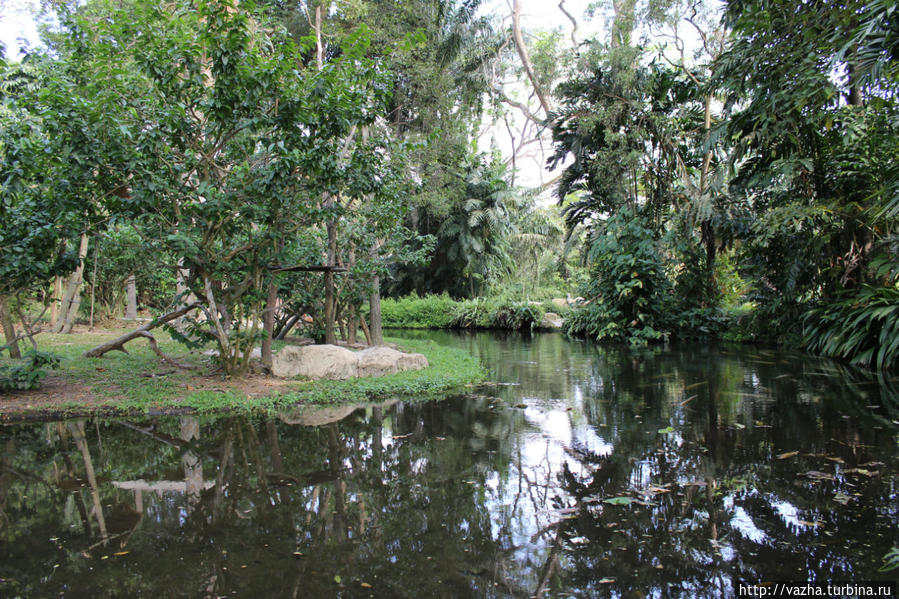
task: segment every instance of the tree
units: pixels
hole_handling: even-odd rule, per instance
[[[217,344],[224,373],[239,375],[247,368],[251,348],[260,338],[258,326],[265,304],[272,268],[285,258],[283,240],[320,221],[339,217],[341,208],[327,199],[345,193],[354,197],[372,191],[378,181],[371,171],[371,151],[341,152],[351,131],[373,121],[385,99],[384,71],[363,56],[368,45],[363,35],[347,38],[340,55],[318,67],[304,58],[305,46],[296,45],[283,29],[273,26],[243,5],[214,0],[200,3],[196,10],[185,4],[166,6],[135,5],[127,10],[112,10],[105,19],[91,20],[88,12],[71,23],[73,36],[138,73],[148,91],[141,108],[147,126],[133,132],[134,142],[149,158],[130,173],[127,197],[130,213],[146,215],[185,273],[185,285],[201,300],[205,321],[193,320],[192,334]]]
[[[77,238],[85,228],[95,206],[84,202],[80,194],[87,178],[93,177],[86,155],[91,153],[91,146],[74,145],[68,134],[83,125],[82,135],[90,135],[84,117],[92,107],[72,93],[70,76],[64,69],[37,56],[19,64],[5,65],[2,77],[3,104],[0,108],[0,151],[2,155],[2,202],[0,208],[0,244],[4,249],[0,269],[0,302],[4,331],[12,357],[18,356],[15,331],[8,308],[10,296],[36,293],[43,296],[45,308],[50,299],[45,287],[53,278],[71,272],[79,263],[69,241]],[[34,345],[32,322],[19,313],[26,333]]]
[[[896,121],[894,62],[881,34],[891,26],[878,20],[885,7],[855,2],[844,4],[809,2],[798,8],[789,2],[731,2],[726,13],[735,33],[730,49],[719,59],[716,74],[735,111],[727,132],[736,142],[733,160],[739,171],[731,186],[745,218],[735,223],[748,242],[741,247],[744,265],[755,281],[754,296],[775,329],[791,330],[810,301],[828,301],[847,290],[878,282],[874,263],[896,260],[890,245],[895,225],[885,209],[895,193]],[[859,30],[863,21],[870,36]]]

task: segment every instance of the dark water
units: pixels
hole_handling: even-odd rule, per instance
[[[877,573],[884,555],[899,542],[898,381],[870,379],[830,362],[766,351],[688,347],[635,354],[569,342],[557,334],[534,337],[427,333],[440,341],[466,347],[482,356],[495,383],[439,402],[389,402],[357,408],[297,411],[270,418],[188,416],[137,420],[81,420],[0,427],[0,597],[47,597],[702,597],[735,596],[739,582],[895,579],[897,573]]]

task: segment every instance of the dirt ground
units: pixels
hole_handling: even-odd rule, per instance
[[[52,371],[41,382],[40,389],[11,392],[0,391],[0,422],[5,421],[46,417],[50,415],[108,412],[117,412],[114,406],[115,401],[106,394],[97,393],[91,386],[75,381],[63,371]],[[291,382],[260,374],[251,374],[239,380],[224,380],[220,374],[210,374],[204,369],[191,372],[189,381],[184,386],[184,392],[201,391],[212,391],[231,392],[253,398],[266,396],[279,389],[287,387]],[[64,336],[44,335],[37,337],[40,349],[49,351],[67,345],[75,345],[76,338],[81,346],[85,341],[98,344],[133,330],[132,325],[111,321],[90,329],[86,326],[74,326],[69,342]],[[161,364],[159,373],[148,373],[142,376],[149,378],[160,378],[174,373],[183,371]],[[161,412],[177,412],[178,408],[163,408]],[[142,342],[135,339],[134,344],[138,346]],[[104,367],[98,363],[98,370]],[[105,388],[106,393],[113,389]],[[107,355],[113,357],[115,352]],[[78,408],[72,408],[77,403]]]

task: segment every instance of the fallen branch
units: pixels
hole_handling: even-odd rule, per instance
[[[133,331],[98,346],[84,353],[83,357],[100,357],[110,351],[116,350],[128,353],[124,346],[127,342],[140,337],[148,339],[152,350],[164,361],[177,367],[187,369],[193,367],[179,363],[165,354],[159,349],[155,339],[148,331],[154,328],[181,317],[192,310],[201,307],[199,303],[192,303],[155,319]]]
[[[156,341],[152,334],[147,331],[141,331],[140,336],[147,339],[152,350],[155,353],[159,356],[162,361],[176,367],[189,370],[194,368],[194,366],[179,362],[166,354],[160,350]],[[125,351],[123,347],[121,351]]]

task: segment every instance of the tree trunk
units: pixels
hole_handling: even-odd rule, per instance
[[[9,311],[8,300],[6,296],[0,295],[0,325],[2,325],[3,331],[8,348],[10,357],[14,359],[19,359],[22,357],[16,338],[14,323]]]
[[[68,280],[60,309],[60,315],[54,328],[53,332],[67,334],[71,332],[78,310],[80,303],[81,286],[83,281],[83,273],[85,260],[88,249],[88,238],[87,233],[83,233],[81,237],[79,249],[79,261],[75,272],[71,274]]]
[[[54,284],[50,311],[51,309],[50,319],[51,329],[55,328],[59,315],[59,309],[62,293],[62,277],[56,276],[54,279]]]
[[[711,219],[706,219],[701,224],[701,238],[705,248],[707,274],[706,272],[707,299],[711,300],[715,297],[717,284],[715,278],[716,241],[714,228]],[[709,95],[705,98],[704,117],[704,142],[707,146],[700,176],[700,185],[699,190],[700,198],[707,195],[711,202],[711,193],[709,189],[709,178],[712,155],[711,140],[711,108],[713,97]]]
[[[355,344],[357,341],[357,313],[355,304],[350,303],[347,308],[347,335],[346,339],[348,344]],[[348,251],[348,269],[351,273],[356,261],[355,249],[355,243],[351,242]],[[367,139],[367,130],[362,131]]]
[[[350,305],[347,310],[348,314],[347,321],[347,343],[351,345],[357,343],[357,323],[356,308],[354,305]]]
[[[379,276],[374,274],[372,290],[370,297],[370,345],[375,346],[384,345],[381,317],[380,284]]]
[[[261,353],[261,360],[264,367],[270,369],[273,363],[272,348],[272,344],[274,328],[274,318],[278,296],[278,287],[272,281],[268,287],[268,292],[265,310],[263,317],[264,330],[265,334],[262,344]]]
[[[366,342],[369,346],[373,346],[371,335],[367,324],[364,318],[360,317],[359,322],[366,340]]]
[[[544,111],[546,116],[549,116],[551,108],[547,95],[537,79],[521,32],[520,23],[520,15],[521,11],[520,0],[514,0],[513,5],[512,26],[513,40],[527,75]]]
[[[847,104],[851,106],[863,106],[864,103],[862,93],[861,87],[858,80],[857,69],[852,61],[847,64],[847,82],[849,90],[847,97]]]
[[[134,274],[131,274],[127,280],[127,286],[126,290],[127,298],[125,317],[126,320],[137,320],[137,297],[136,278]]]
[[[336,305],[334,275],[333,271],[329,269],[325,274],[324,280],[325,286],[325,344],[335,344],[337,340],[335,330],[335,309]],[[335,266],[336,250],[336,229],[337,225],[336,220],[331,220],[326,224],[328,237],[327,266],[331,267]]]
[[[635,19],[635,12],[636,0],[613,0],[613,6],[614,14],[610,34],[610,44],[611,48],[627,47],[631,45],[632,36],[636,22]]]

